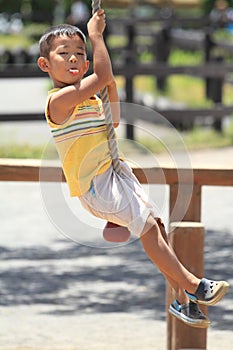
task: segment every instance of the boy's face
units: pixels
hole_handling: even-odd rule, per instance
[[[53,81],[55,87],[62,87],[79,83],[87,71],[89,67],[89,62],[86,57],[86,48],[84,43],[81,38],[77,35],[71,37],[65,36],[55,37],[53,40],[49,56],[49,58],[39,58],[38,63],[41,69],[47,72],[50,76]],[[40,66],[44,65],[45,70]]]

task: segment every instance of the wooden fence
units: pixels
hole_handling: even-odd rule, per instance
[[[161,6],[169,6],[193,8],[194,7],[199,7],[201,4],[201,0],[167,0],[166,2],[163,0],[103,0],[103,7],[111,7],[109,8],[115,7],[117,8],[122,7],[126,8],[125,7],[130,5],[133,6],[143,5],[147,4]]]
[[[164,90],[167,78],[176,74],[201,78],[205,82],[206,98],[212,100],[213,107],[209,108],[200,108],[194,109],[186,108],[178,109],[173,106],[169,108],[159,108],[153,102],[149,107],[155,110],[166,118],[177,127],[185,128],[192,127],[197,118],[203,120],[212,118],[214,129],[222,131],[222,119],[233,113],[233,105],[225,106],[223,102],[224,84],[230,81],[229,77],[233,71],[233,65],[227,62],[224,55],[233,55],[233,45],[214,39],[214,30],[208,18],[182,18],[172,17],[166,20],[156,19],[113,19],[109,25],[109,34],[127,36],[127,44],[110,50],[115,76],[119,75],[125,77],[125,101],[132,103],[145,104],[145,99],[136,97],[134,86],[135,77],[142,75],[155,77],[159,90]],[[47,75],[40,71],[35,62],[38,55],[38,48],[33,47],[28,51],[18,49],[13,52],[4,49],[0,49],[0,78],[25,78],[46,77]],[[172,67],[168,62],[170,53],[173,47],[188,50],[201,50],[203,54],[203,62],[197,65],[191,66],[180,65]],[[40,113],[0,114],[0,121],[13,120],[44,120],[44,112]],[[143,64],[139,57],[144,53],[150,53],[153,57],[152,62]],[[134,130],[132,124],[128,124],[126,135],[128,139],[134,139]],[[142,43],[141,37],[150,41],[146,44]],[[220,56],[216,54],[216,49],[221,50],[222,54]],[[189,27],[196,26],[195,30]]]
[[[183,203],[189,203],[185,209],[183,222],[187,224],[183,226],[178,224],[178,240],[176,235],[171,237],[177,256],[182,258],[182,263],[189,269],[190,257],[193,257],[192,264],[192,270],[197,274],[203,274],[203,230],[201,224],[202,186],[233,186],[233,169],[183,169],[167,168],[165,167],[161,169],[157,168],[134,168],[133,170],[136,176],[142,184],[167,184],[170,188],[170,198],[169,211],[173,221],[180,220],[175,210],[179,192],[179,200],[181,207]],[[39,160],[14,160],[2,159],[0,162],[0,181],[26,181],[33,182],[37,181],[56,182],[65,181],[61,168],[48,162],[42,166]],[[193,348],[206,349],[207,339],[207,331],[203,329],[192,328],[180,323],[178,320],[171,319],[171,315],[167,314],[167,350],[177,350],[183,348]],[[192,237],[192,244],[187,241],[185,256],[183,250],[184,239],[179,244],[179,238],[185,233],[186,237]],[[167,285],[167,310],[174,296],[170,287]],[[202,256],[197,257],[194,252],[201,252]],[[43,177],[40,179],[40,171],[43,170]],[[164,176],[161,179],[161,170]],[[195,244],[198,249],[193,249]],[[191,185],[193,190],[189,191]]]

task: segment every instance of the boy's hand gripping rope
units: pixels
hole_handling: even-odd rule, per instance
[[[115,171],[120,175],[121,175],[121,167],[119,158],[118,149],[115,133],[113,124],[112,120],[111,109],[109,100],[108,95],[108,88],[106,87],[100,91],[100,96],[103,103],[103,105],[105,116],[105,120],[108,138],[108,145],[112,161],[112,164]],[[101,8],[100,4],[102,0],[93,0],[92,3],[92,12],[93,14]]]

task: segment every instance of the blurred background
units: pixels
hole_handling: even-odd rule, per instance
[[[232,84],[233,26],[233,1],[229,0],[157,0],[139,1],[122,0],[116,1],[106,0],[101,2],[107,13],[107,26],[105,37],[112,61],[114,71],[117,81],[121,101],[143,105],[159,113],[181,132],[188,149],[231,146],[233,142],[232,112],[233,108],[232,98],[233,88]],[[91,14],[91,1],[73,1],[69,0],[45,1],[22,0],[16,1],[0,0],[0,94],[1,98],[0,111],[0,134],[2,142],[0,157],[40,157],[41,149],[34,145],[26,149],[27,140],[20,129],[24,121],[34,121],[29,125],[39,130],[37,121],[44,120],[44,103],[47,91],[51,86],[48,77],[37,68],[36,61],[39,54],[38,41],[40,37],[49,26],[65,22],[77,25],[86,33],[86,23]],[[141,144],[153,152],[161,152],[163,149],[157,140],[143,136],[136,125],[158,124],[150,114],[133,118],[122,113],[122,117],[126,122],[122,135],[128,140],[139,140]],[[9,121],[11,129],[15,125],[14,138],[8,133]],[[15,149],[14,144],[18,137],[22,143]],[[88,44],[89,60],[92,55]],[[11,147],[5,147],[7,139]],[[12,93],[15,97],[12,104]]]

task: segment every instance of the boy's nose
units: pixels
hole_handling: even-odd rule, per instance
[[[71,55],[69,60],[72,62],[77,62],[77,58],[75,54],[73,54]]]

